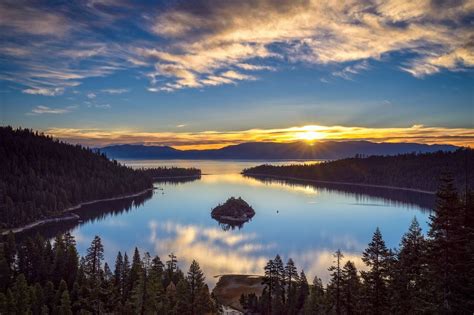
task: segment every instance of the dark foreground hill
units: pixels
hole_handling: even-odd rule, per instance
[[[142,172],[121,165],[114,161],[110,161],[106,156],[96,153],[89,149],[60,142],[49,137],[24,129],[15,130],[10,127],[0,127],[0,229],[24,225],[34,221],[59,214],[65,209],[83,202],[129,194],[137,193],[152,187],[152,178]]]
[[[345,141],[341,142],[331,141],[323,141],[311,145],[306,142],[282,143],[263,142],[255,143],[245,143],[233,145],[218,149],[200,150],[180,150],[167,146],[123,145],[113,145],[99,149],[111,158],[126,159],[261,159],[274,160],[281,159],[285,160],[292,159],[336,159],[352,157],[357,154],[362,155],[392,155],[415,152],[422,153],[441,151],[454,151],[457,147],[449,145],[430,145],[414,143],[376,143],[365,141]]]
[[[294,165],[280,166],[262,165],[244,170],[243,174],[249,176],[269,177],[305,180],[310,180],[353,183],[360,184],[389,186],[430,191],[436,191],[442,173],[450,173],[454,178],[454,184],[461,191],[465,191],[465,186],[474,187],[474,149],[459,149],[453,152],[442,152],[415,154],[405,154],[393,156],[372,156],[365,158],[350,158],[310,165]]]

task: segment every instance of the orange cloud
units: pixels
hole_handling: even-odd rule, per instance
[[[342,141],[347,140],[364,140],[376,142],[413,142],[429,144],[449,144],[474,147],[474,132],[472,128],[457,128],[435,127],[416,125],[409,127],[376,128],[372,127],[327,126],[317,125],[303,126],[274,129],[253,129],[238,131],[163,132],[145,132],[137,130],[123,129],[112,130],[52,128],[44,130],[45,133],[72,143],[79,143],[93,147],[114,144],[136,143],[148,145],[166,145],[181,149],[200,149],[219,148],[224,146],[246,142],[282,142],[307,141],[312,142],[328,140]]]

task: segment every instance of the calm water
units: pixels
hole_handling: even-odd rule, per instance
[[[370,239],[376,227],[380,227],[388,247],[398,246],[400,238],[407,229],[413,217],[417,217],[423,229],[427,229],[428,212],[423,207],[429,207],[432,197],[427,195],[382,189],[352,188],[348,186],[319,186],[272,181],[268,182],[244,177],[238,173],[244,168],[263,163],[260,161],[122,161],[134,167],[146,167],[163,165],[194,166],[201,168],[204,174],[200,180],[182,183],[156,183],[157,190],[140,200],[103,204],[80,210],[84,220],[81,225],[69,227],[62,225],[62,229],[70,229],[77,240],[79,252],[83,255],[95,235],[100,235],[104,243],[106,260],[113,265],[117,251],[127,252],[130,256],[137,245],[141,252],[148,251],[166,260],[168,253],[173,252],[177,255],[181,268],[187,270],[192,260],[196,259],[204,270],[211,287],[215,282],[214,275],[230,273],[261,274],[266,261],[279,253],[285,261],[290,257],[294,258],[299,270],[303,267],[310,281],[316,274],[324,280],[328,277],[327,267],[332,263],[332,253],[340,247],[346,258],[354,261],[361,267],[360,256]],[[226,230],[209,216],[213,207],[225,201],[229,196],[241,196],[256,210],[256,216],[239,229]]]

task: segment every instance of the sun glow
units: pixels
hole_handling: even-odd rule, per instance
[[[311,142],[315,140],[320,140],[324,138],[325,138],[325,133],[319,130],[323,129],[318,126],[303,126],[301,131],[297,132],[296,131],[295,137],[296,139],[305,140]]]

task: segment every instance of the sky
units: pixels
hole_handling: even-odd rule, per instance
[[[4,1],[0,5],[0,124],[35,129],[71,142],[97,147],[115,143],[137,143],[201,149],[212,148],[249,141],[278,141],[361,140],[396,142],[445,143],[474,147],[474,0],[367,1],[269,0],[221,1],[217,0],[163,1],[92,0],[80,1]]]

